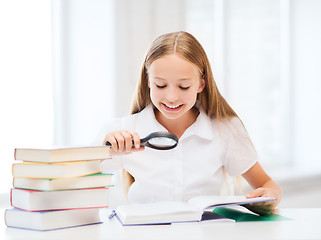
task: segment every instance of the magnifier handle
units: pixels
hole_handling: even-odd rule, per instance
[[[145,146],[147,142],[149,139],[148,135],[147,137],[140,139],[140,146]],[[133,144],[134,144],[134,143],[133,142]]]
[[[107,146],[112,146],[110,142],[107,141],[105,144]],[[134,141],[132,139],[132,147],[135,147]],[[142,143],[141,146],[143,146]]]

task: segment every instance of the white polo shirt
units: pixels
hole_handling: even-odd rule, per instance
[[[124,155],[116,156],[103,162],[102,167],[104,172],[112,172],[116,170],[123,169],[127,170],[135,179],[134,184],[130,187],[128,198],[131,203],[146,203],[160,201],[186,201],[193,197],[201,195],[219,195],[223,180],[223,165],[230,176],[235,176],[243,174],[255,164],[258,160],[256,152],[250,140],[246,131],[238,118],[234,118],[229,121],[225,121],[217,122],[216,119],[210,119],[201,108],[200,113],[196,120],[184,133],[179,140],[177,147],[171,150],[155,150],[146,147],[144,151]],[[139,113],[125,117],[115,121],[110,131],[115,130],[123,129],[138,133],[141,138],[146,137],[149,133],[157,131],[167,131],[163,126],[159,124],[155,117],[152,105],[148,105],[144,110]]]

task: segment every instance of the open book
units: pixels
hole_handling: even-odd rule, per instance
[[[177,202],[173,201],[167,202],[162,202],[143,204],[137,204],[123,205],[118,207],[115,214],[119,221],[124,225],[160,224],[167,224],[177,222],[198,222],[202,220],[202,216],[205,210],[212,209],[216,207],[220,207],[234,205],[242,205],[261,202],[272,201],[277,199],[265,197],[250,198],[248,199],[244,196],[200,196],[191,199],[187,202]]]

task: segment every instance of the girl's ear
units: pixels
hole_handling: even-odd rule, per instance
[[[198,91],[198,93],[202,92],[205,87],[205,78],[204,80],[205,76],[203,76],[200,80],[200,85]]]

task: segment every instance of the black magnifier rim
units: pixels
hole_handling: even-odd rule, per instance
[[[176,147],[178,143],[178,137],[174,134],[167,132],[154,132],[143,138],[141,140],[141,144],[142,146],[146,146],[157,150],[168,150],[172,149]],[[161,147],[150,144],[151,143],[147,142],[153,138],[169,138],[175,141],[176,142],[174,145],[170,146],[165,146]]]

